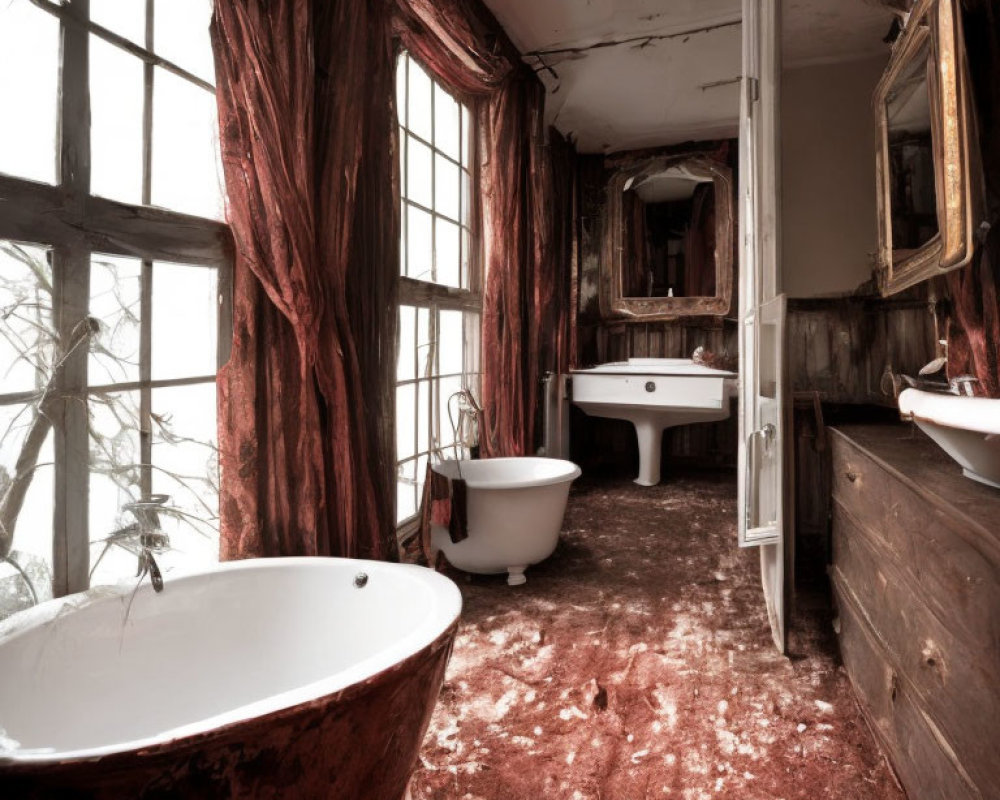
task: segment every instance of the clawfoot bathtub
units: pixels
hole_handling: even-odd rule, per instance
[[[572,462],[547,458],[523,457],[446,462],[434,466],[434,470],[452,479],[463,477],[468,487],[468,538],[456,543],[452,542],[447,530],[436,526],[432,533],[432,547],[441,551],[452,565],[464,571],[483,574],[508,573],[508,585],[525,584],[524,569],[549,557],[556,547],[561,529],[571,483],[581,474],[580,468]]]
[[[453,582],[423,567],[357,560],[314,558],[278,558],[226,563],[209,572],[168,579],[159,595],[146,583],[130,602],[131,590],[108,586],[47,603],[15,616],[0,625],[0,797],[34,798],[71,796],[92,798],[191,797],[402,798],[435,702],[454,636],[462,599]]]

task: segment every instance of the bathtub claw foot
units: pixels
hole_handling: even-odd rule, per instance
[[[508,575],[507,584],[510,586],[518,586],[526,583],[526,577],[524,574],[525,566],[520,566],[516,567],[507,567]]]

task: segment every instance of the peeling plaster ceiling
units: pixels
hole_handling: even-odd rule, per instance
[[[681,142],[736,136],[741,64],[741,0],[484,0],[532,68],[536,69],[547,90],[546,119],[564,134],[574,138],[579,152],[612,152]],[[888,52],[882,41],[893,15],[874,5],[875,0],[785,0],[783,54],[787,67],[858,59]]]
[[[574,137],[581,152],[611,152],[692,140],[735,136],[739,101],[740,49],[740,0],[485,0],[529,64],[536,69],[547,90],[546,119],[566,135]],[[580,52],[545,52],[613,43],[621,43]]]
[[[891,26],[893,14],[874,0],[783,0],[783,25],[782,48],[783,66],[787,69],[817,64],[845,62],[880,56],[888,57],[889,46],[882,41]]]

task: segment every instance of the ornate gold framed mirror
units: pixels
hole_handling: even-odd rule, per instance
[[[878,212],[877,276],[882,295],[894,294],[926,279],[967,264],[974,250],[973,225],[975,210],[972,167],[975,156],[975,129],[971,107],[960,15],[956,0],[918,0],[894,49],[885,72],[876,89],[873,100],[877,132],[876,169]]]
[[[728,315],[732,301],[734,224],[732,171],[722,163],[700,155],[659,156],[616,171],[608,181],[602,258],[600,303],[603,317],[640,321],[665,321],[685,316]]]

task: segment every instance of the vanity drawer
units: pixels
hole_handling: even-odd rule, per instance
[[[963,522],[927,500],[843,437],[832,437],[832,459],[834,524],[835,531],[845,515],[857,524],[851,535],[865,537],[883,561],[892,563],[901,580],[908,584],[930,610],[964,641],[972,643],[1000,669],[1000,572],[992,559],[987,537],[963,527]]]
[[[892,554],[873,542],[839,503],[834,509],[834,559],[833,578],[840,608],[847,606],[866,623],[870,638],[878,645],[880,657],[907,686],[911,701],[947,741],[966,772],[987,797],[1000,797],[1000,771],[997,767],[996,744],[1000,739],[1000,684],[996,681],[998,660],[997,642],[969,639],[950,620],[939,618],[924,601],[923,587],[906,574]]]
[[[907,679],[900,676],[889,662],[860,611],[834,574],[833,586],[839,614],[839,637],[844,663],[864,713],[902,782],[910,800],[981,800],[983,796],[964,779],[959,768],[944,749],[921,708]]]

